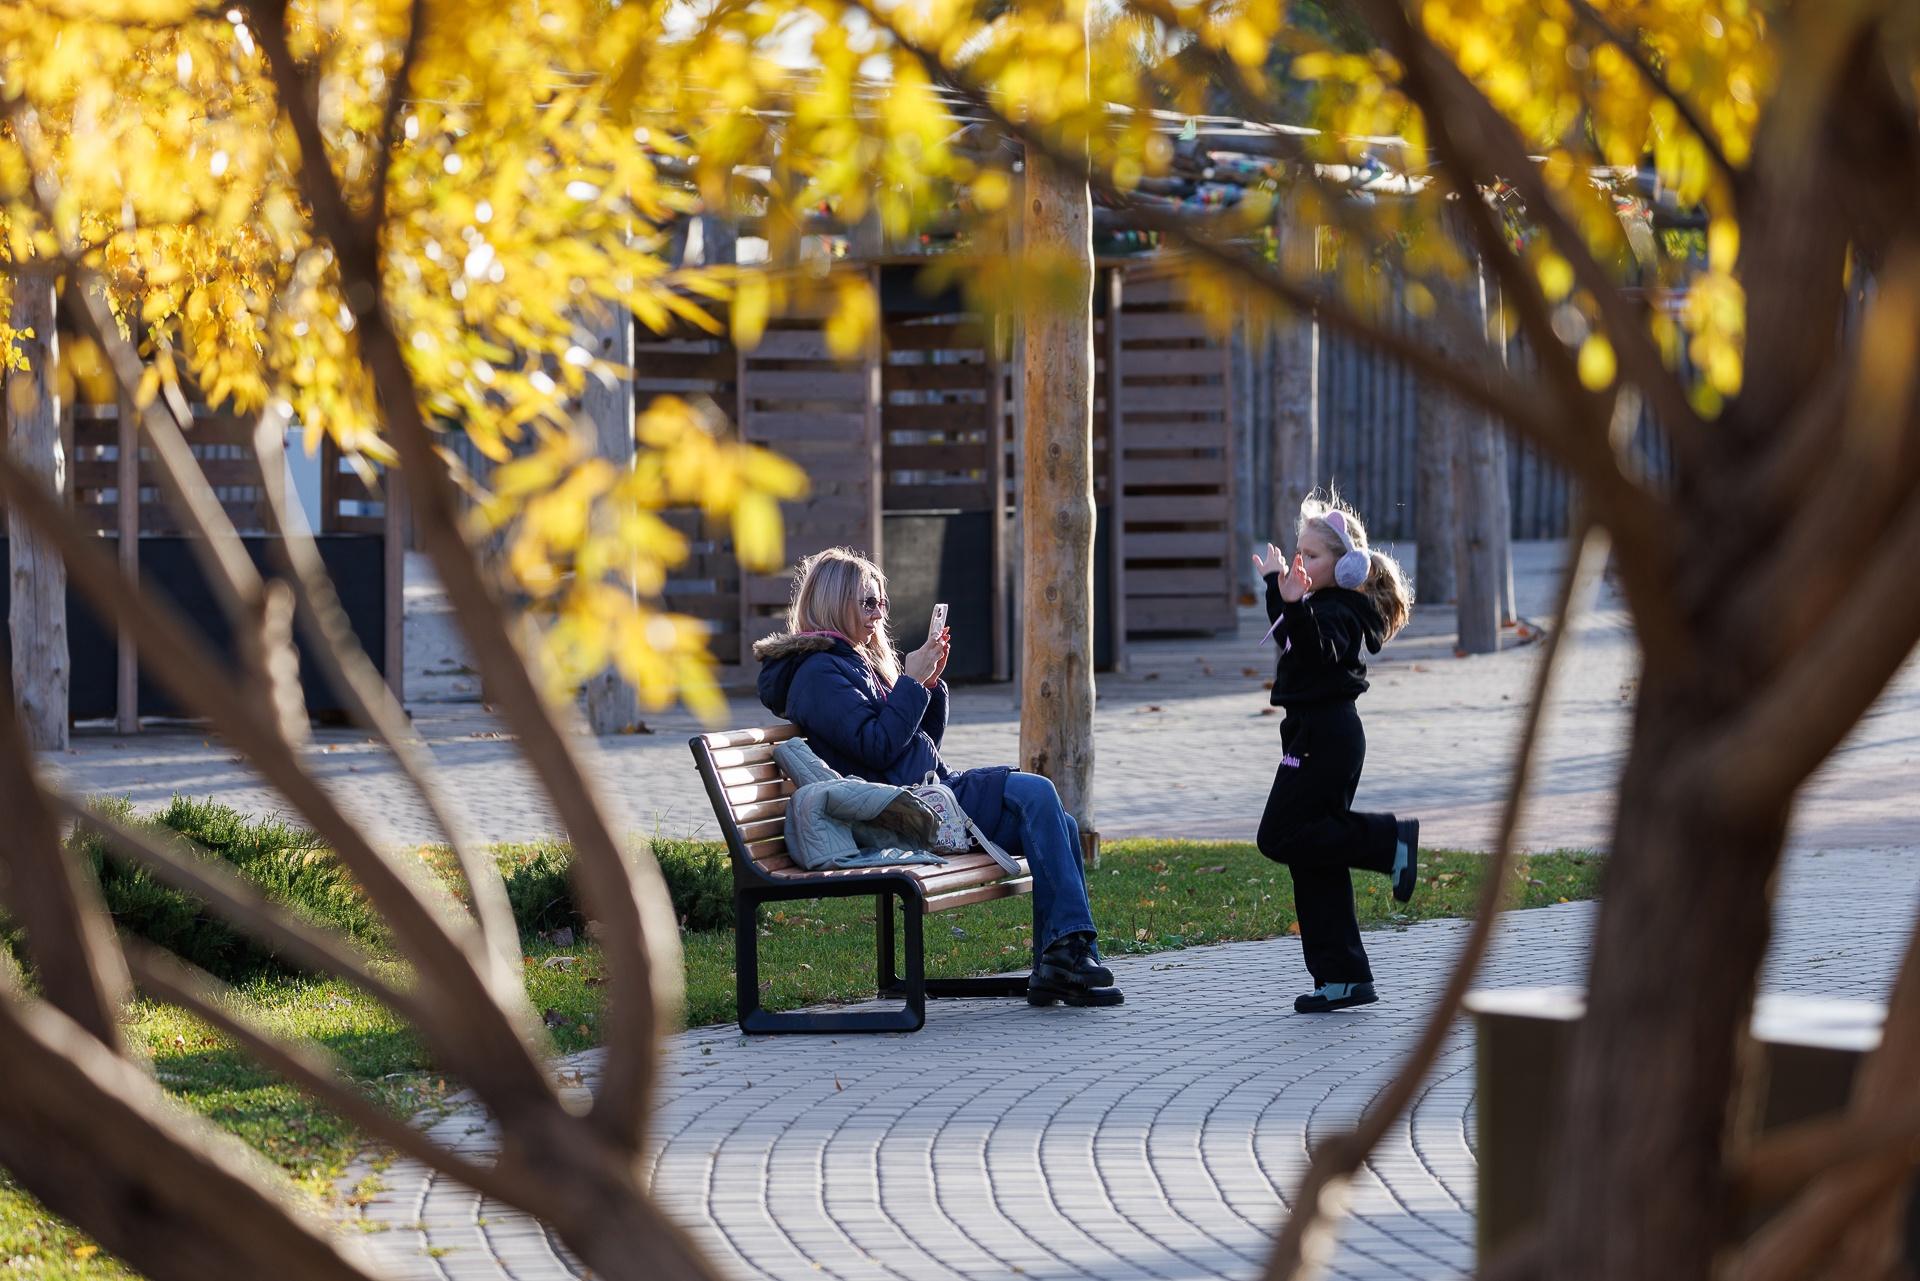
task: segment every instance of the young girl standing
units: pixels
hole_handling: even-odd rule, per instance
[[[1355,701],[1367,688],[1365,654],[1374,653],[1407,622],[1412,593],[1394,558],[1370,548],[1359,516],[1336,497],[1303,503],[1292,566],[1272,543],[1253,558],[1266,586],[1266,605],[1279,655],[1270,701],[1286,711],[1281,725],[1282,757],[1256,837],[1262,854],[1290,867],[1305,962],[1316,988],[1295,1001],[1296,1012],[1319,1013],[1377,1001],[1356,918],[1350,868],[1390,875],[1395,899],[1406,902],[1417,884],[1418,822],[1389,814],[1356,812],[1351,808],[1365,759],[1365,738]]]

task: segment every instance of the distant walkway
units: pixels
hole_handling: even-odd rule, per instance
[[[1441,987],[1466,923],[1444,920],[1368,936],[1385,1002],[1328,1017],[1293,1016],[1289,1004],[1303,977],[1295,938],[1113,960],[1128,1003],[1115,1011],[1032,1010],[1020,1001],[934,1002],[924,1032],[876,1037],[745,1038],[728,1028],[695,1029],[672,1039],[664,1067],[650,1179],[663,1210],[690,1228],[728,1278],[944,1281],[1018,1275],[1067,1281],[1161,1281],[1256,1277],[1312,1145],[1351,1122],[1388,1081]],[[1469,1029],[1460,1027],[1413,1107],[1355,1180],[1331,1275],[1351,1281],[1441,1281],[1470,1273],[1474,1230],[1473,1059]],[[1883,999],[1920,896],[1920,863],[1898,855],[1846,854],[1791,859],[1767,982],[1770,990]],[[386,1277],[459,1281],[562,1281],[582,1274],[540,1225],[405,1161],[393,1162],[365,1215],[386,1230],[361,1237]],[[1504,922],[1481,985],[1501,987],[1580,983],[1591,903],[1512,913]],[[468,1108],[435,1127],[448,1142],[486,1146],[483,1118]],[[592,1079],[597,1051],[570,1060]],[[363,1161],[342,1186],[373,1171]]]
[[[1264,714],[1273,650],[1258,645],[1265,616],[1249,608],[1233,636],[1136,642],[1128,673],[1101,675],[1096,723],[1095,825],[1103,834],[1250,839],[1275,766],[1278,719]],[[1455,658],[1451,607],[1419,609],[1413,624],[1373,665],[1374,688],[1362,702],[1371,751],[1360,803],[1421,815],[1430,844],[1485,849],[1492,833],[1538,650],[1528,645],[1488,657]],[[1627,736],[1637,649],[1619,601],[1604,589],[1575,631],[1523,841],[1532,848],[1602,846],[1610,829],[1614,789]],[[555,835],[557,828],[499,722],[476,701],[474,677],[461,671],[443,607],[430,581],[409,585],[411,708],[463,819],[484,839],[519,840]],[[1802,849],[1886,849],[1916,844],[1908,798],[1920,749],[1920,673],[1911,665],[1813,787],[1793,832]],[[256,813],[284,807],[220,742],[199,730],[173,727],[126,738],[88,733],[55,763],[68,785],[86,792],[126,794],[144,809],[162,805],[176,791],[208,796]],[[683,711],[647,718],[653,733],[599,740],[597,774],[623,825],[637,832],[711,836],[713,823],[684,742],[698,727]],[[312,765],[382,840],[413,843],[438,837],[380,749],[356,732],[317,732]],[[957,687],[944,753],[955,766],[1011,762],[1018,756],[1017,694],[1010,684]],[[1516,547],[1516,590],[1523,614],[1537,617],[1550,607],[1562,544],[1530,543]],[[729,714],[737,725],[768,719],[757,703],[741,698]]]

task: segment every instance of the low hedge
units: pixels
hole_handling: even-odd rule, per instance
[[[139,819],[125,798],[95,800],[94,810],[119,822],[183,835],[260,887],[269,897],[314,921],[378,950],[388,946],[387,929],[348,871],[313,833],[275,819],[254,819],[216,801],[176,797],[158,814]],[[160,883],[138,865],[112,856],[98,831],[80,825],[68,839],[68,849],[83,860],[98,883],[111,916],[119,929],[159,945],[231,983],[290,969],[272,951],[211,913],[199,899]],[[570,879],[571,849],[565,842],[546,841],[492,846],[518,930],[525,941],[566,929],[582,934],[586,921]],[[732,922],[731,872],[724,845],[658,838],[651,843],[681,928],[694,931],[724,928]],[[450,850],[430,845],[418,853],[443,883],[457,889],[462,883]],[[0,947],[20,956],[22,938],[0,920]]]

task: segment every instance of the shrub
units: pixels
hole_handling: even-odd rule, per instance
[[[312,833],[274,819],[252,819],[216,802],[175,796],[165,810],[145,820],[133,819],[131,803],[119,798],[96,800],[91,808],[115,820],[188,837],[282,905],[316,922],[364,943],[378,943],[385,933],[382,924],[348,873]],[[100,833],[82,825],[69,837],[69,848],[84,857],[97,880],[110,915],[120,929],[162,947],[231,983],[286,967],[273,951],[209,912],[198,898],[161,883],[140,866],[110,856]]]

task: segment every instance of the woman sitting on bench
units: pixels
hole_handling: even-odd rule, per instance
[[[757,687],[763,704],[801,729],[816,755],[839,773],[897,785],[919,784],[932,771],[955,792],[962,808],[996,843],[1027,860],[1033,877],[1034,964],[1027,995],[1033,1005],[1117,1006],[1124,999],[1097,953],[1076,821],[1065,812],[1050,779],[1001,766],[951,772],[937,752],[948,717],[948,690],[941,678],[949,652],[949,630],[943,627],[922,646],[900,658],[888,634],[886,580],[876,565],[846,548],[831,548],[801,561],[786,633],[765,638],[753,647],[763,665]]]

